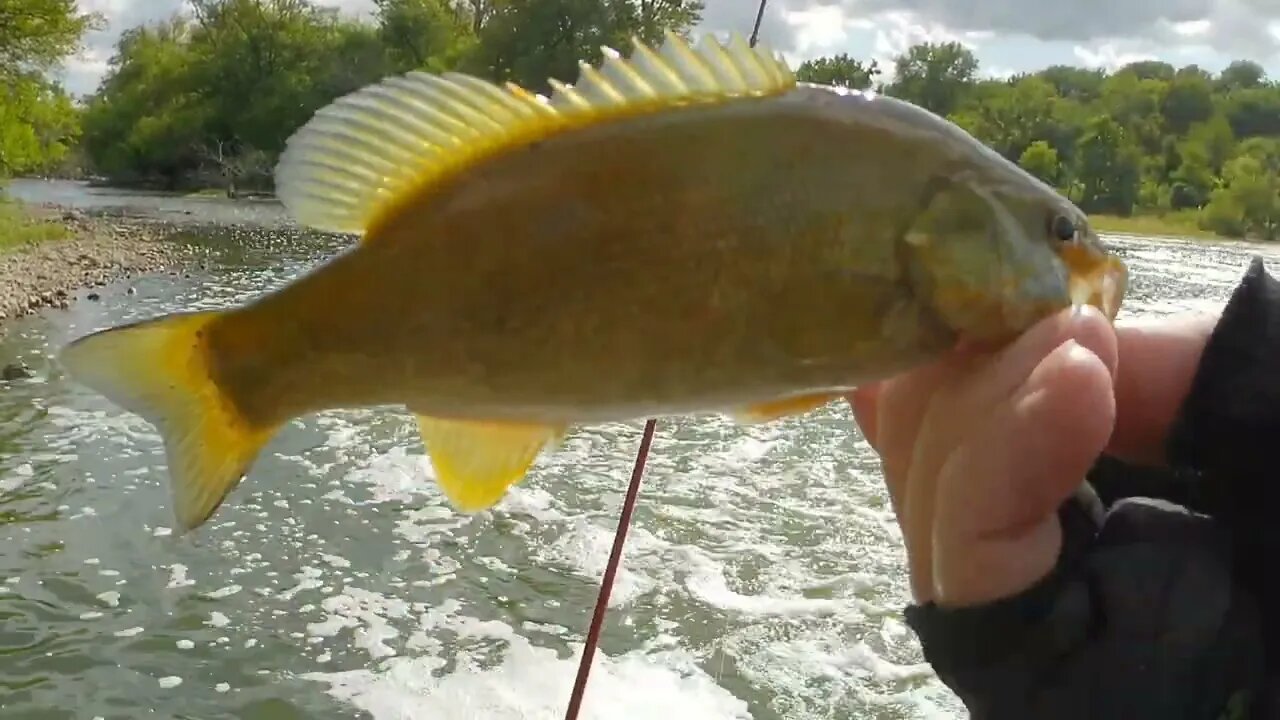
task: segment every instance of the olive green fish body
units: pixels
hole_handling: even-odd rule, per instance
[[[577,424],[718,410],[750,422],[803,413],[862,383],[904,371],[966,340],[1001,342],[1073,301],[1100,304],[1113,317],[1124,288],[1123,266],[1098,245],[1082,213],[1065,199],[955,126],[913,105],[872,94],[798,84],[780,59],[735,37],[727,47],[707,38],[697,51],[671,35],[658,53],[638,43],[630,60],[611,53],[573,87],[558,83],[550,100],[462,75],[409,74],[354,93],[323,109],[292,138],[277,170],[277,194],[304,226],[363,235],[355,247],[281,289],[227,311],[180,314],[95,333],[69,345],[62,362],[84,383],[158,425],[164,437],[180,526],[189,529],[206,521],[284,422],[320,410],[389,404],[414,412],[437,479],[456,508],[475,511],[495,504],[546,447]]]
[[[508,151],[434,189],[383,226],[381,239],[361,245],[303,280],[224,318],[209,329],[215,368],[227,368],[218,381],[249,415],[270,422],[328,408],[396,402],[439,417],[565,422],[631,419],[637,416],[734,409],[792,394],[844,388],[898,370],[954,343],[955,336],[913,289],[901,219],[918,212],[927,177],[927,147],[897,140],[890,132],[840,122],[800,104],[758,100],[731,108],[695,109],[586,129]],[[259,343],[281,345],[236,376],[237,346],[220,353],[219,336],[243,334],[245,324],[294,330],[263,332]],[[923,162],[903,164],[914,153]]]

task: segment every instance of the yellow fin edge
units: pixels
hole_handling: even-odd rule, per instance
[[[608,120],[692,104],[780,94],[796,86],[796,78],[783,58],[763,45],[751,48],[739,33],[723,45],[712,35],[704,35],[696,48],[670,30],[656,52],[635,38],[633,55],[626,59],[610,48],[604,48],[604,59],[596,68],[582,62],[578,82],[573,87],[551,79],[551,98],[534,94],[511,83],[501,86],[459,72],[435,75],[417,71],[383,80],[342,97],[322,109],[290,138],[276,170],[277,195],[300,224],[324,231],[368,234],[419,191],[487,156],[564,131]]]
[[[171,315],[93,333],[69,343],[59,354],[60,363],[73,379],[152,424],[161,436],[165,446],[177,531],[185,532],[203,525],[245,475],[263,447],[269,442],[277,429],[252,427],[239,413],[210,377],[201,330],[218,315],[217,311]]]
[[[750,406],[738,409],[730,414],[735,421],[745,424],[767,423],[782,418],[807,414],[841,397],[839,394],[825,393],[796,396]]]

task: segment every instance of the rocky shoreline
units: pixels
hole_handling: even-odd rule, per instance
[[[70,232],[67,239],[42,242],[30,247],[0,254],[0,334],[7,321],[37,312],[44,308],[68,308],[76,290],[101,286],[130,276],[163,270],[179,264],[186,260],[179,244],[162,242],[178,229],[172,222],[146,217],[135,217],[49,208],[32,208],[33,212],[63,223]]]

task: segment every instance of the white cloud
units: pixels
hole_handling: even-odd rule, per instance
[[[1138,58],[1160,58],[1181,64],[1196,62],[1206,67],[1221,66],[1233,58],[1254,58],[1280,77],[1280,0],[769,0],[759,37],[794,63],[816,56],[841,52],[878,61],[888,70],[892,57],[916,42],[955,40],[975,49],[987,75],[1004,75],[1060,62],[1076,62],[1109,69]],[[84,54],[68,63],[63,77],[74,92],[90,92],[100,78],[122,29],[163,18],[186,6],[185,0],[78,0],[81,8],[104,13],[110,26],[89,38]],[[701,31],[749,33],[755,19],[758,0],[707,0]],[[320,0],[351,14],[367,14],[373,7],[372,0]]]
[[[1125,52],[1113,44],[1107,43],[1091,48],[1077,45],[1072,49],[1075,55],[1083,66],[1091,68],[1101,68],[1107,70],[1114,70],[1124,65],[1135,62],[1156,59],[1154,54],[1139,52]]]

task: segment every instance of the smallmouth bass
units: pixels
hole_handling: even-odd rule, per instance
[[[322,410],[393,404],[413,412],[439,485],[456,509],[473,512],[495,505],[546,449],[576,425],[718,411],[751,423],[806,413],[861,384],[905,371],[965,341],[1004,343],[1040,319],[1074,303],[1094,303],[1114,320],[1127,286],[1126,269],[1099,241],[1081,211],[1060,194],[941,117],[895,98],[798,82],[782,58],[735,35],[726,46],[707,35],[696,48],[670,33],[656,51],[637,41],[630,59],[607,49],[599,68],[584,64],[575,86],[553,81],[550,99],[457,73],[410,73],[361,89],[322,109],[290,139],[276,171],[277,195],[302,226],[363,236],[355,247],[279,289],[227,310],[173,314],[89,334],[64,347],[60,360],[73,378],[156,426],[164,439],[179,530],[206,523],[284,422]]]

